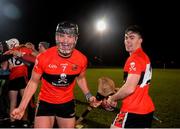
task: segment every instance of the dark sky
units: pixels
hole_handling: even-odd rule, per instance
[[[123,65],[128,55],[125,51],[123,41],[124,31],[130,24],[136,24],[141,25],[145,33],[145,37],[143,45],[144,49],[150,57],[155,68],[156,67],[163,67],[164,62],[167,67],[180,67],[179,54],[178,55],[179,50],[178,45],[179,41],[178,37],[179,31],[179,20],[180,16],[179,14],[180,10],[178,6],[178,2],[171,1],[145,0],[74,0],[35,0],[0,0],[0,41],[6,40],[15,37],[19,39],[23,43],[30,41],[37,45],[41,41],[46,41],[54,45],[54,34],[57,23],[65,20],[69,20],[75,22],[79,25],[80,34],[77,46],[77,48],[83,52],[93,64],[111,66]],[[101,35],[95,31],[94,23],[98,19],[103,17],[106,19],[108,30]],[[94,57],[98,57],[99,61],[94,59]]]

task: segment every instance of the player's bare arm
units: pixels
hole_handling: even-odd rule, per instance
[[[77,82],[78,85],[85,95],[86,94],[89,92],[89,89],[87,85],[87,81],[85,75],[85,71],[84,71],[76,78]]]
[[[31,78],[28,83],[25,89],[24,94],[22,98],[21,102],[18,108],[14,109],[11,114],[11,117],[15,119],[21,119],[23,117],[24,113],[25,110],[32,96],[35,92],[38,86],[41,76],[41,75],[33,71],[32,74]]]
[[[113,103],[111,102],[116,101],[124,98],[132,94],[135,90],[138,83],[140,79],[140,75],[138,74],[128,74],[127,80],[126,81],[124,85],[119,89],[117,93],[115,93],[112,97],[111,95],[107,101],[109,102],[107,103]]]
[[[89,104],[94,107],[97,107],[98,104],[96,99],[95,96],[94,96],[91,94],[87,84],[87,81],[85,75],[85,71],[84,71],[76,78],[77,82],[78,85],[86,97],[87,101],[91,103]]]

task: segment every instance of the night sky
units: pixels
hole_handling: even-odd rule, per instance
[[[87,56],[92,65],[117,66],[123,66],[124,62],[128,55],[124,49],[123,39],[125,30],[129,25],[136,24],[140,25],[143,28],[145,36],[143,47],[149,56],[154,67],[163,67],[165,63],[167,68],[180,68],[180,61],[178,44],[179,42],[178,35],[179,37],[180,11],[178,1],[174,2],[173,1],[143,0],[86,0],[82,1],[78,0],[64,0],[66,1],[58,0],[0,0],[0,42],[12,38],[17,38],[22,43],[29,41],[37,45],[41,41],[48,41],[52,46],[55,45],[54,40],[55,31],[57,23],[63,21],[72,21],[78,24],[80,33],[77,48]],[[96,32],[94,25],[96,21],[102,17],[106,19],[107,23],[107,31],[102,34]]]

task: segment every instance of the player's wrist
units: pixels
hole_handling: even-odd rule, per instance
[[[20,111],[24,111],[26,109],[23,107],[19,107],[18,108]]]
[[[114,101],[113,97],[112,96],[108,96],[108,100],[111,105]]]
[[[89,103],[91,97],[94,96],[89,92],[85,94],[86,99]]]

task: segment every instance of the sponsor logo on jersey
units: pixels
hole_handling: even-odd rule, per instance
[[[56,69],[57,67],[57,65],[53,64],[49,64],[48,67],[52,69]]]

